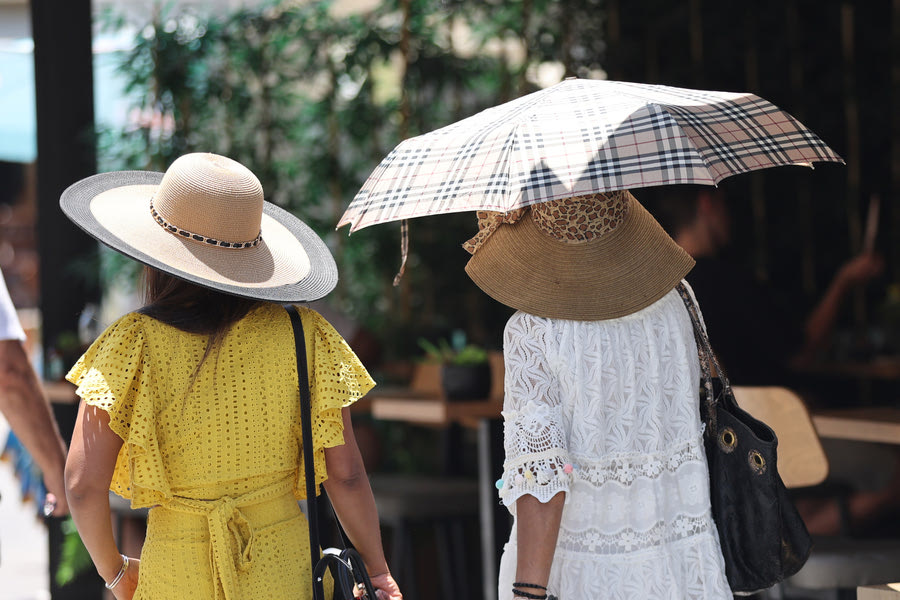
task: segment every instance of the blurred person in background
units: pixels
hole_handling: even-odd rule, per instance
[[[704,309],[704,316],[711,338],[716,340],[716,350],[734,385],[785,385],[791,382],[790,367],[809,363],[828,347],[842,306],[850,292],[865,285],[884,272],[884,260],[875,252],[862,253],[843,264],[838,270],[824,293],[806,316],[787,295],[760,281],[746,269],[723,257],[732,240],[732,221],[726,198],[721,188],[690,186],[669,186],[647,206],[677,243],[695,259],[696,264],[687,277]]]
[[[12,431],[42,471],[44,482],[48,492],[44,502],[44,515],[62,516],[68,513],[64,484],[64,469],[66,457],[66,448],[52,414],[52,410],[36,373],[29,360],[24,346],[25,334],[19,321],[4,280],[0,270],[0,411],[8,422]]]
[[[670,186],[657,191],[648,207],[675,240],[695,259],[696,265],[686,277],[703,308],[705,322],[719,358],[733,385],[746,386],[774,385],[795,388],[799,377],[795,369],[810,364],[827,351],[844,302],[853,290],[862,288],[884,272],[884,259],[876,252],[862,252],[841,265],[823,294],[805,316],[788,295],[758,280],[746,269],[723,257],[732,240],[732,221],[727,199],[721,188],[690,186]],[[828,485],[841,489],[849,487],[851,491],[824,498],[799,498],[796,503],[811,533],[824,535],[861,532],[900,505],[900,458],[894,448],[870,443],[831,439],[821,439],[829,463]]]

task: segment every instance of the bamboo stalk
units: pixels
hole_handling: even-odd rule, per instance
[[[815,238],[813,228],[812,195],[808,177],[797,178],[795,191],[797,198],[796,206],[797,214],[796,222],[801,245],[801,263],[800,268],[802,288],[805,294],[811,297],[816,293],[815,268]],[[789,75],[792,103],[792,112],[801,121],[805,121],[803,101],[804,81],[804,60],[800,38],[800,23],[797,0],[789,0],[785,5],[786,13],[787,35],[789,42]]]
[[[405,140],[408,136],[410,115],[411,113],[407,82],[408,71],[410,62],[411,22],[411,0],[400,0],[400,5],[402,12],[403,20],[400,43],[400,50],[402,58],[400,113],[399,134],[400,141]]]
[[[690,51],[693,81],[696,87],[700,88],[704,87],[703,50],[704,43],[703,36],[702,0],[690,0],[690,21],[689,25],[690,35]]]
[[[621,12],[619,0],[608,0],[606,6],[606,16],[607,52],[606,61],[608,64],[608,70],[612,79],[619,80],[623,79],[621,66],[618,60],[618,52],[621,39]]]
[[[329,176],[329,184],[332,208],[332,218],[335,223],[339,221],[344,209],[342,177],[340,166],[340,130],[337,113],[338,109],[336,100],[337,92],[337,72],[330,59],[328,62],[331,80],[331,90],[329,94],[329,111],[327,120],[328,132],[328,149],[330,169]],[[346,236],[330,233],[334,246],[334,257],[338,266],[343,265],[346,241]],[[338,285],[335,291],[336,299],[340,302],[345,297],[345,285]]]
[[[855,24],[854,5],[846,0],[841,7],[842,76],[845,102],[844,107],[847,142],[847,200],[846,204],[850,246],[850,253],[858,252],[861,244],[862,226],[859,212],[860,176],[860,161],[861,155],[859,119],[859,110],[854,69],[855,53],[855,37],[854,32]]]
[[[400,113],[400,121],[398,129],[399,139],[404,140],[408,137],[410,116],[411,112],[407,81],[410,58],[411,30],[411,0],[400,0],[400,5],[403,17],[400,45],[402,61]],[[395,277],[395,286],[399,285],[400,314],[402,322],[410,322],[412,300],[408,277],[404,278],[400,277],[398,281]],[[409,238],[408,227],[402,225],[401,246],[406,250]],[[400,274],[405,267],[405,256],[404,261],[401,265]]]
[[[561,19],[561,53],[565,70],[565,77],[572,77],[576,75],[573,65],[572,49],[573,37],[572,16],[574,12],[572,8],[572,4],[571,0],[565,0],[562,2]]]
[[[847,142],[847,172],[846,205],[849,240],[849,253],[853,255],[860,251],[862,240],[862,226],[860,214],[860,176],[861,146],[859,120],[859,110],[854,67],[855,57],[855,10],[852,2],[844,1],[841,8],[842,77],[845,102],[844,106]],[[862,326],[866,322],[865,300],[861,290],[853,292],[853,312],[857,324]]]
[[[759,55],[758,48],[756,7],[752,6],[747,9],[744,20],[746,44],[747,47],[745,55],[745,71],[746,83],[748,90],[755,93],[759,91]]]
[[[520,68],[517,80],[515,93],[517,97],[523,94],[526,87],[527,80],[526,78],[528,66],[530,62],[531,52],[530,35],[531,21],[533,9],[533,0],[523,0],[521,14],[522,18],[521,23],[520,39],[525,51],[523,63]]]
[[[658,32],[653,21],[647,24],[645,32],[645,75],[647,83],[659,83],[660,73],[657,39]]]
[[[891,80],[890,99],[891,113],[890,117],[891,129],[891,150],[890,211],[893,223],[892,232],[900,232],[900,0],[892,0],[891,46]],[[892,280],[900,283],[900,239],[895,235],[892,239],[891,255],[892,261]]]
[[[755,174],[750,177],[750,196],[754,227],[754,270],[758,279],[762,281],[768,280],[767,256],[767,212],[764,182],[762,174]],[[748,6],[745,16],[745,32],[747,47],[745,58],[745,69],[746,85],[748,90],[755,93],[759,93],[759,67],[758,30],[755,6]]]

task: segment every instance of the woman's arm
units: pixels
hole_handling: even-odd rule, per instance
[[[523,495],[516,502],[517,542],[517,561],[516,582],[534,584],[546,587],[548,582],[557,540],[565,498],[565,492],[559,492],[545,504],[532,495]],[[525,592],[541,595],[545,592],[540,589],[520,587]]]
[[[66,457],[65,445],[61,437],[49,403],[34,370],[29,361],[22,342],[18,340],[1,340],[0,345],[0,410],[9,423],[12,430],[32,456],[40,468],[48,491],[57,502],[52,514],[57,517],[68,513],[63,480],[63,473]]]
[[[362,557],[375,587],[379,588],[379,600],[401,600],[402,596],[389,571],[383,551],[378,514],[363,462],[354,435],[349,409],[342,409],[344,445],[324,449],[328,478],[323,485],[350,540]]]
[[[70,511],[79,533],[101,577],[108,583],[114,581],[124,562],[117,548],[113,534],[109,501],[109,489],[122,439],[109,428],[109,415],[105,411],[81,402],[65,468],[66,490]],[[137,584],[139,561],[132,559],[125,575],[113,591],[117,599],[131,599]]]
[[[805,324],[805,344],[800,357],[808,358],[812,356],[825,345],[837,319],[842,304],[847,295],[854,289],[862,286],[881,274],[884,269],[884,261],[881,256],[873,253],[862,253],[850,260],[841,267],[834,277],[824,295],[808,317]]]

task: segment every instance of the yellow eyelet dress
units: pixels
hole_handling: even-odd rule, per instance
[[[67,375],[84,401],[109,413],[111,429],[123,439],[110,489],[130,501],[133,508],[150,507],[147,534],[141,556],[141,573],[134,600],[211,599],[220,600],[311,599],[307,522],[296,502],[306,496],[299,417],[299,396],[293,333],[286,310],[276,304],[263,304],[253,310],[227,333],[219,348],[205,360],[191,386],[194,371],[205,351],[207,336],[186,333],[139,313],[128,314],[109,327],[87,351]],[[328,322],[312,309],[301,308],[310,375],[315,473],[319,484],[327,478],[323,449],[343,444],[341,409],[365,395],[375,384],[353,352]]]

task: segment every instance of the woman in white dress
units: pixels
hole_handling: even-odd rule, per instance
[[[465,270],[477,285],[496,300],[518,310],[507,323],[504,336],[505,380],[505,464],[498,486],[500,498],[516,518],[500,564],[499,600],[558,598],[562,600],[715,600],[732,598],[710,506],[709,486],[698,400],[700,370],[690,317],[676,288],[693,265],[693,259],[674,243],[628,191],[553,200],[509,213],[479,213],[479,233],[464,246],[473,254]]]

